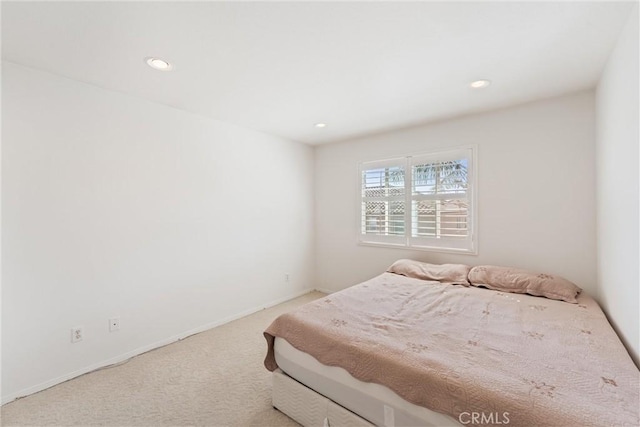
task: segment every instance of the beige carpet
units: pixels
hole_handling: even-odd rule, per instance
[[[120,366],[93,372],[2,406],[2,426],[86,426],[90,425],[127,426],[297,426],[295,422],[271,407],[271,374],[262,366],[267,344],[261,333],[277,315],[324,295],[317,291],[271,308],[141,355]]]

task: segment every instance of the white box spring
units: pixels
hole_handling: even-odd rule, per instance
[[[276,338],[274,347],[275,357],[279,367],[288,375],[323,396],[376,425],[387,426],[461,426],[457,421],[450,417],[413,404],[404,400],[387,387],[373,383],[366,383],[353,378],[344,368],[325,366],[309,355],[296,349],[285,340],[280,338]],[[294,416],[279,407],[276,403],[280,397],[276,395],[276,388],[274,384],[274,405],[303,425],[323,425],[317,423],[318,418],[313,415],[315,409],[302,407],[293,409],[299,413]],[[301,393],[298,399],[304,399],[305,395]],[[344,425],[335,422],[331,425]],[[305,411],[308,415],[302,416]]]

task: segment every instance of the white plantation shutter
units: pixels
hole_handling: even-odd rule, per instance
[[[360,243],[402,246],[417,249],[475,253],[475,234],[474,163],[474,153],[472,148],[460,149],[361,164],[360,173],[361,202],[360,207]]]
[[[410,157],[408,161],[410,170],[411,232],[407,246],[469,251],[473,250],[473,222],[472,213],[473,169],[473,157],[472,148]]]
[[[362,163],[360,170],[360,186],[361,192],[360,215],[360,242],[406,245],[406,158],[400,158],[381,161]]]

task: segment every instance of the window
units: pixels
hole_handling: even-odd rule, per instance
[[[360,204],[360,231],[359,242],[369,244],[417,249],[476,253],[475,237],[474,164],[474,148],[463,148],[454,150],[361,163],[360,168],[361,199]]]

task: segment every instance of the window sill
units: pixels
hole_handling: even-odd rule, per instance
[[[397,249],[413,251],[440,252],[438,253],[452,253],[456,254],[465,255],[477,256],[478,254],[477,248],[469,249],[446,248],[442,247],[418,246],[408,246],[404,244],[383,243],[362,241],[358,241],[358,246],[378,247],[392,249]]]

